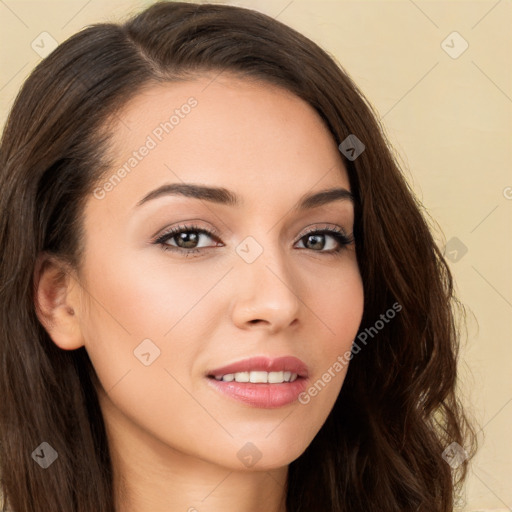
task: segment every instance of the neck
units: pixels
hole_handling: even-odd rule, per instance
[[[142,465],[124,467],[122,478],[116,478],[117,498],[116,512],[212,512],[221,510],[225,512],[259,512],[263,510],[270,512],[286,512],[284,481],[286,477],[285,471],[251,472],[238,472],[213,466],[204,462],[173,468]]]

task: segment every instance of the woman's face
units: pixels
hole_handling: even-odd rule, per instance
[[[77,316],[84,343],[101,383],[100,401],[112,442],[118,449],[147,450],[163,460],[169,453],[187,455],[233,469],[274,468],[288,464],[305,450],[328,416],[342,386],[347,367],[336,363],[351,347],[363,313],[363,289],[354,246],[350,241],[354,218],[353,204],[346,192],[332,194],[329,201],[310,201],[300,207],[306,196],[330,189],[350,189],[348,177],[336,144],[314,110],[302,100],[274,86],[237,79],[224,73],[212,81],[214,75],[187,82],[150,86],[118,113],[111,154],[115,162],[86,204],[84,267],[79,279],[84,293]],[[162,187],[187,185],[217,189],[199,193],[191,188],[166,192]],[[316,393],[307,391],[316,384]]]

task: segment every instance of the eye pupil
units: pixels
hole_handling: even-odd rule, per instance
[[[188,232],[183,232],[177,235],[178,236],[177,243],[178,246],[184,248],[194,248],[198,241],[198,234],[194,232],[190,231]],[[181,242],[185,242],[185,246],[181,245]],[[193,245],[188,245],[191,244]]]
[[[313,235],[308,235],[308,241],[313,239],[313,247],[309,247],[315,249],[313,248],[322,249],[323,247],[323,241],[322,239],[323,235],[315,234],[311,234]]]

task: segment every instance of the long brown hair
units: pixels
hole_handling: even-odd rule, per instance
[[[455,471],[443,455],[447,446],[457,442],[471,457],[476,446],[474,431],[455,393],[458,355],[457,312],[451,273],[434,240],[421,205],[412,194],[390,150],[375,113],[351,79],[328,54],[303,35],[264,14],[233,6],[161,1],[123,24],[96,24],[83,30],[60,45],[36,67],[22,87],[11,111],[1,140],[0,167],[0,444],[1,492],[12,511],[114,512],[113,472],[104,423],[94,387],[95,372],[84,348],[67,352],[56,347],[38,320],[35,309],[34,272],[37,256],[45,251],[79,270],[83,251],[82,213],[85,202],[108,168],[108,125],[122,106],[148,84],[189,78],[206,71],[228,71],[282,86],[310,104],[322,118],[337,144],[354,134],[366,147],[356,159],[343,156],[356,202],[354,233],[365,295],[364,314],[359,333],[372,333],[371,339],[353,357],[343,387],[329,417],[307,450],[289,466],[287,501],[288,511],[379,512],[452,512],[457,489],[466,477],[468,459],[462,460]],[[58,461],[43,471],[30,455],[45,440],[58,452]],[[382,329],[375,328],[376,321],[396,303],[402,307]]]

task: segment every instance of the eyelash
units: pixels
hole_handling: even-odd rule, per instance
[[[175,252],[187,257],[194,253],[199,253],[204,250],[215,248],[213,247],[208,247],[187,249],[171,246],[165,243],[169,240],[182,233],[193,232],[206,235],[213,239],[219,239],[218,235],[214,230],[210,231],[206,230],[195,225],[183,225],[171,229],[157,238],[152,243],[160,246],[162,250]],[[351,244],[354,240],[352,236],[348,236],[339,228],[326,228],[322,229],[311,229],[301,236],[298,241],[300,241],[312,234],[318,234],[322,235],[326,234],[332,236],[339,244],[337,248],[327,251],[312,251],[326,254],[328,256],[334,256],[343,251],[344,247]]]

